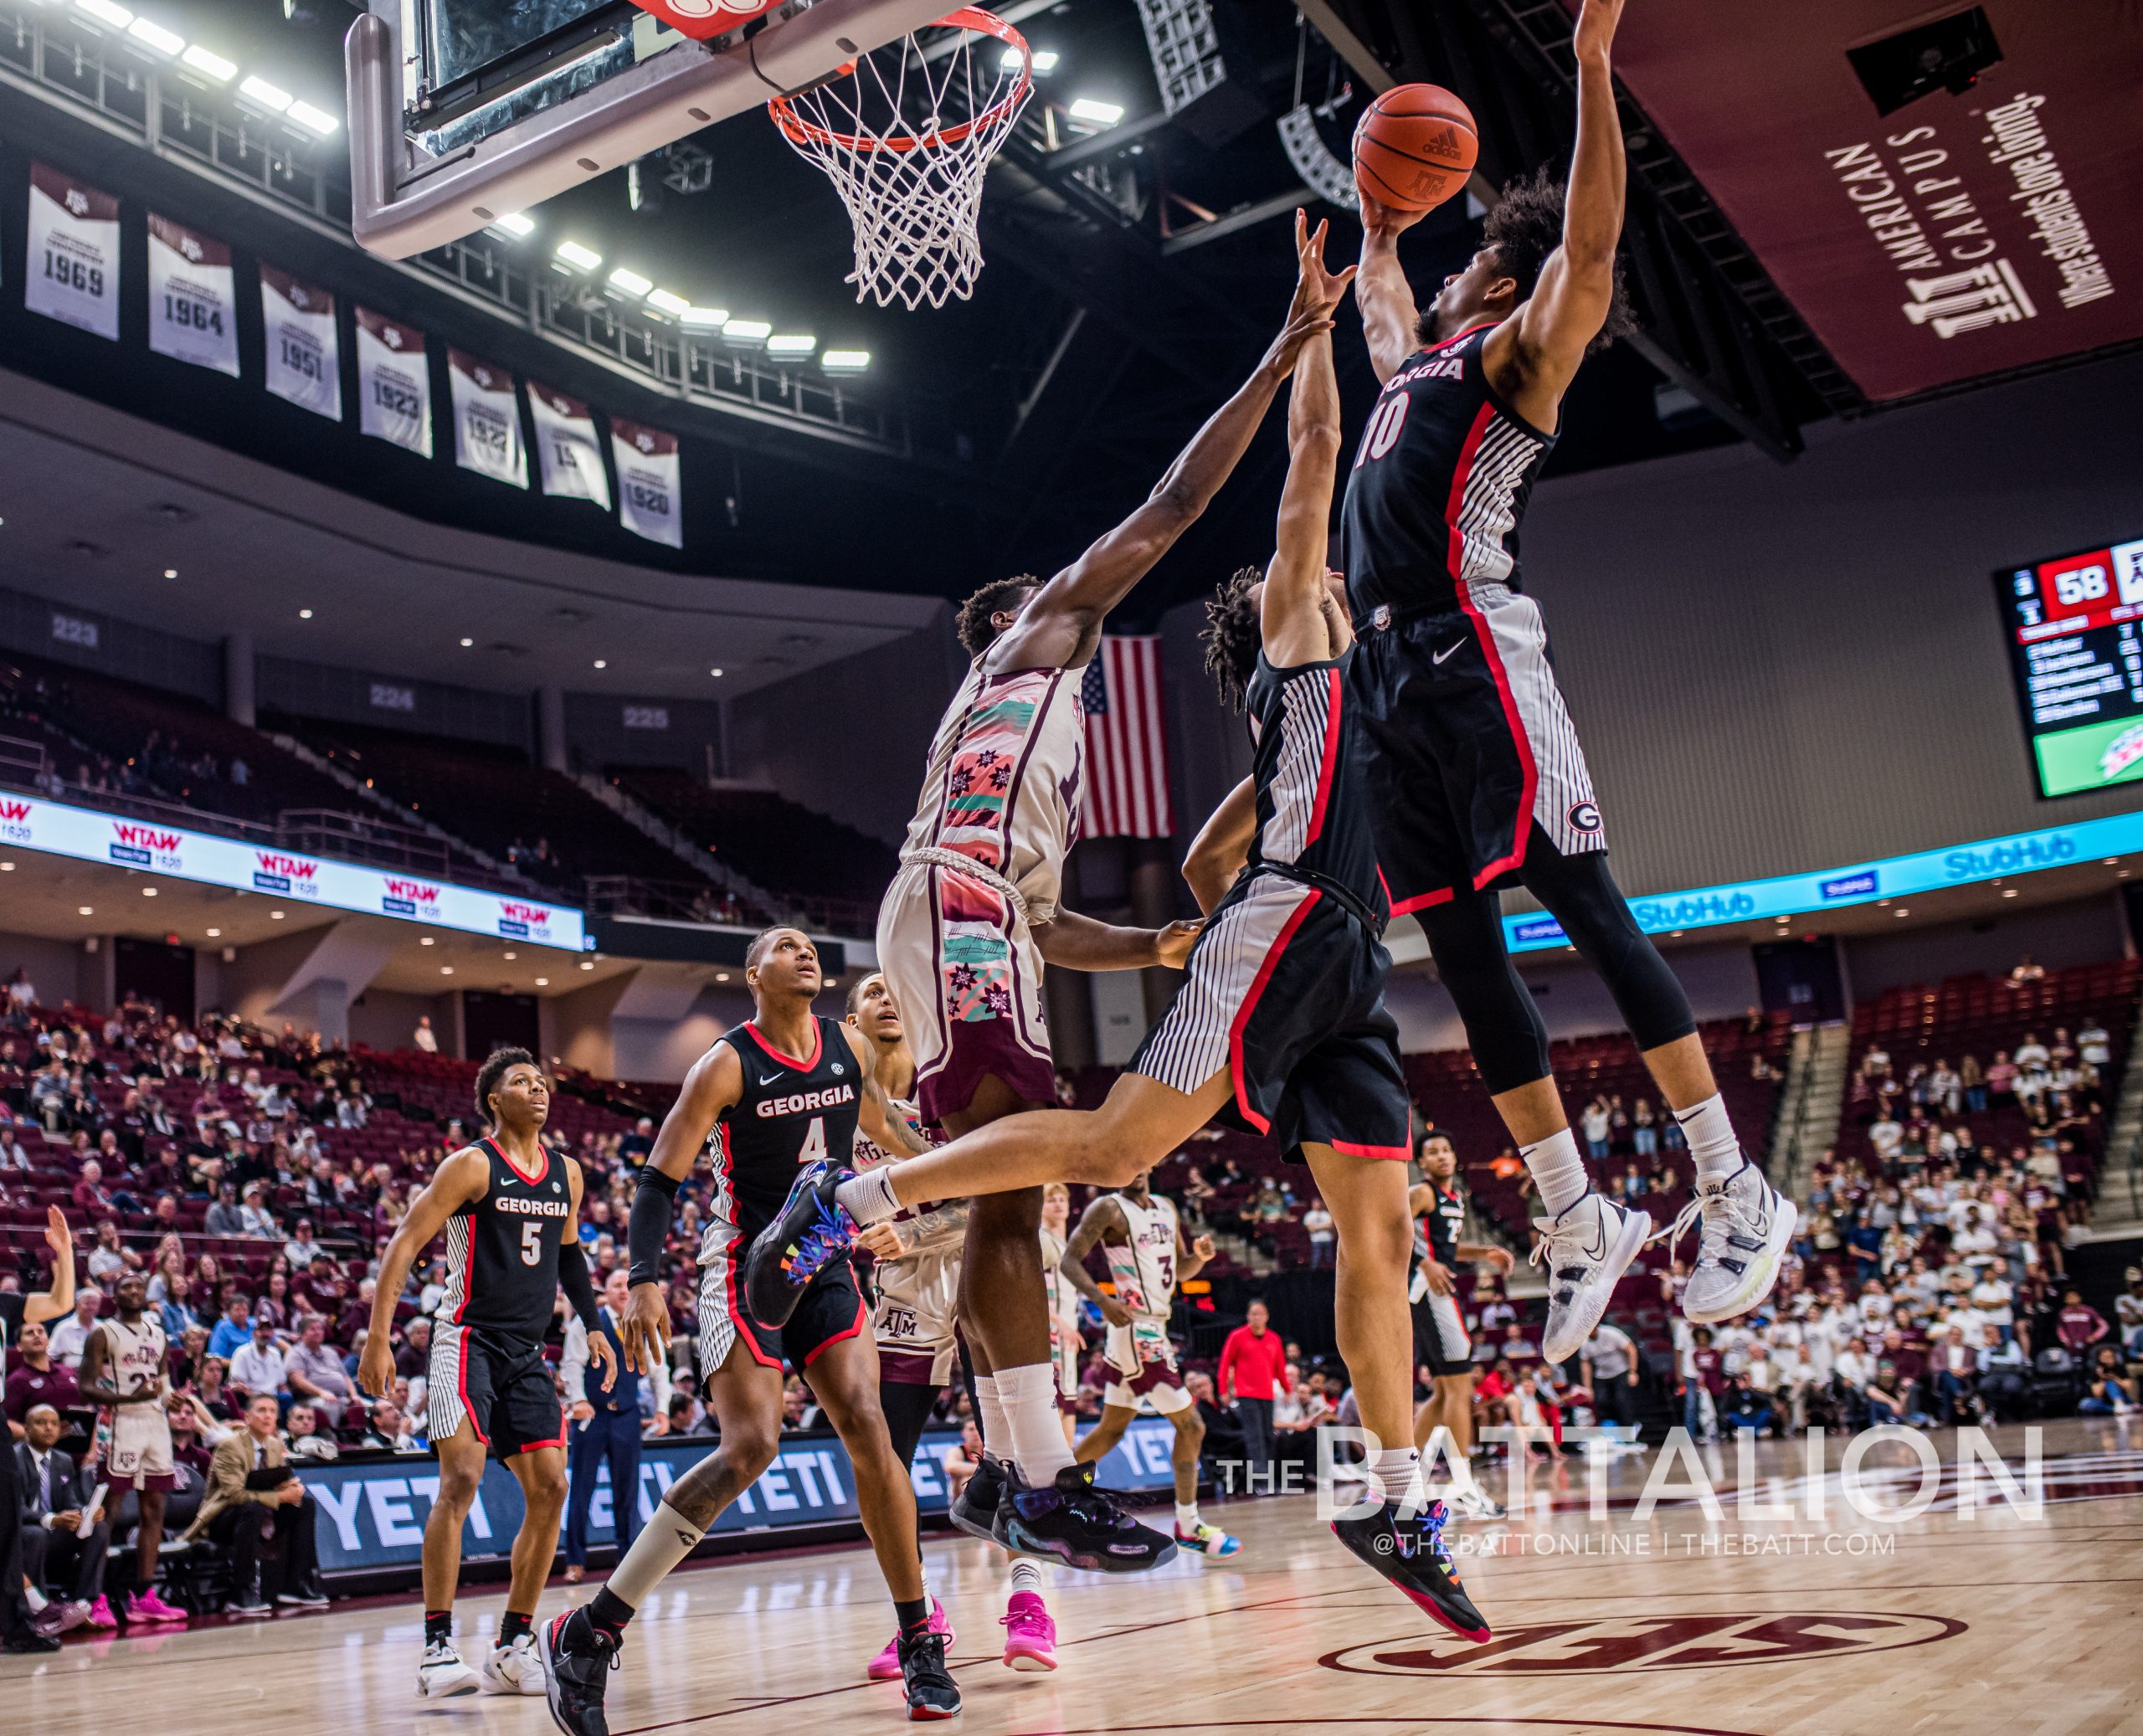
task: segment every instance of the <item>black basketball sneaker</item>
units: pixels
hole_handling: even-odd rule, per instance
[[[1000,1461],[986,1453],[959,1495],[948,1507],[948,1517],[958,1529],[979,1540],[995,1542],[994,1527],[1005,1487],[1005,1470]]]
[[[753,1316],[770,1330],[785,1326],[811,1279],[852,1246],[858,1226],[835,1198],[835,1189],[854,1173],[825,1158],[800,1168],[780,1214],[753,1240],[747,1258],[744,1276],[746,1303]]]
[[[1402,1513],[1390,1502],[1382,1502],[1368,1516],[1334,1520],[1331,1529],[1346,1548],[1449,1630],[1470,1641],[1483,1643],[1492,1636],[1487,1622],[1464,1591],[1442,1533],[1447,1516],[1444,1503],[1438,1500],[1420,1513]]]
[[[960,1694],[946,1667],[946,1634],[927,1629],[916,1634],[902,1637],[897,1641],[910,1721],[942,1721],[958,1716],[961,1709]]]
[[[1093,1483],[1094,1469],[1092,1464],[1076,1464],[1061,1469],[1051,1483],[1036,1488],[1026,1484],[1014,1464],[1004,1466],[1004,1489],[998,1505],[992,1539],[1009,1551],[1055,1557],[1082,1570],[1112,1573],[1139,1573],[1166,1563],[1178,1554],[1174,1540],[1136,1522]]]
[[[547,1703],[555,1723],[564,1736],[609,1736],[603,1701],[609,1672],[619,1666],[619,1646],[614,1642],[607,1643],[582,1609],[576,1608],[539,1625],[537,1630],[537,1651]]]

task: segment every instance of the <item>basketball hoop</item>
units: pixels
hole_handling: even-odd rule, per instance
[[[857,299],[941,307],[948,296],[969,297],[983,263],[977,231],[984,173],[1032,90],[1027,44],[1015,27],[985,10],[964,6],[932,28],[959,33],[925,44],[917,32],[844,65],[820,85],[770,101],[768,108],[794,149],[826,172],[849,212],[854,231]],[[1004,48],[994,65],[975,64],[993,40]]]

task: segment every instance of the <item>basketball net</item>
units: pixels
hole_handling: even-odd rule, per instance
[[[951,296],[969,297],[983,264],[977,229],[985,172],[1032,90],[1027,44],[1016,28],[991,13],[970,6],[948,15],[933,30],[961,33],[950,41],[938,34],[926,45],[917,33],[848,64],[817,86],[770,101],[768,110],[793,147],[828,174],[851,218],[857,300],[939,307]]]

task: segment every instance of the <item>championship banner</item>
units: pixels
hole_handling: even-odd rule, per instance
[[[527,469],[520,422],[518,397],[512,376],[456,349],[449,348],[450,382],[455,421],[456,463],[461,467],[523,490],[527,487]]]
[[[409,1454],[303,1466],[306,1487],[319,1513],[316,1537],[319,1565],[328,1574],[419,1565],[424,1528],[438,1489],[438,1465],[428,1455]],[[860,1509],[851,1461],[837,1436],[784,1435],[773,1463],[717,1518],[707,1539],[763,1533],[767,1547],[781,1547],[781,1533],[807,1526],[859,1523]],[[520,1486],[503,1463],[489,1463],[462,1528],[464,1560],[496,1559],[509,1554],[525,1511]],[[1118,1445],[1097,1465],[1097,1477],[1109,1488],[1159,1491],[1171,1486],[1174,1430],[1164,1418],[1134,1419]],[[714,1449],[712,1436],[651,1439],[643,1445],[635,1499],[642,1524],[651,1522],[656,1508],[673,1483]],[[943,1467],[943,1455],[960,1440],[958,1430],[939,1426],[926,1430],[909,1467],[920,1514],[943,1514],[950,1499]],[[590,1504],[590,1522],[599,1535],[609,1535],[614,1496],[607,1464],[599,1464]]]
[[[612,417],[612,451],[619,477],[620,521],[625,529],[640,537],[674,547],[681,547],[681,526],[679,443],[675,436]]]
[[[272,394],[333,420],[341,419],[339,353],[335,300],[331,295],[263,262],[260,270],[265,355],[265,386]]]
[[[148,333],[151,349],[177,360],[238,377],[239,372],[234,313],[234,283],[230,252],[227,245],[152,213],[148,215]]]
[[[532,381],[528,384],[529,400],[536,426],[542,492],[548,496],[591,501],[608,511],[611,503],[609,486],[594,419],[588,405]]]
[[[118,199],[42,164],[32,163],[25,304],[28,309],[115,342],[118,336],[118,285],[121,244]]]
[[[358,305],[355,310],[362,432],[429,458],[433,450],[429,396],[429,377],[424,334]]]

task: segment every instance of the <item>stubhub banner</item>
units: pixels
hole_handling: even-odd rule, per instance
[[[302,1482],[318,1507],[315,1531],[321,1567],[329,1574],[420,1564],[423,1530],[438,1488],[438,1466],[429,1456],[405,1455],[387,1462],[298,1466]],[[829,1435],[784,1436],[773,1463],[717,1521],[713,1534],[728,1536],[860,1519],[851,1461],[837,1437]],[[501,1462],[490,1461],[463,1529],[465,1560],[509,1554],[524,1511],[520,1485]],[[1097,1466],[1097,1480],[1107,1487],[1164,1490],[1170,1486],[1174,1429],[1164,1418],[1134,1420],[1122,1441]],[[716,1447],[712,1437],[645,1441],[637,1496],[642,1522],[648,1522],[669,1486]],[[957,1429],[927,1430],[910,1468],[920,1513],[945,1513],[949,1496],[942,1469],[943,1455],[960,1439]],[[612,1523],[614,1494],[606,1463],[600,1471],[589,1513],[593,1533],[607,1541]]]
[[[1631,900],[1631,909],[1643,932],[1655,933],[1820,912],[2114,857],[2143,850],[2143,813],[2134,813],[1822,871]],[[1517,953],[1565,946],[1568,938],[1555,918],[1536,912],[1503,917],[1508,950]]]
[[[109,864],[340,911],[384,916],[488,936],[507,937],[578,952],[585,948],[583,915],[576,910],[328,859],[292,855],[227,838],[188,831],[7,792],[0,794],[0,844],[87,861]]]

